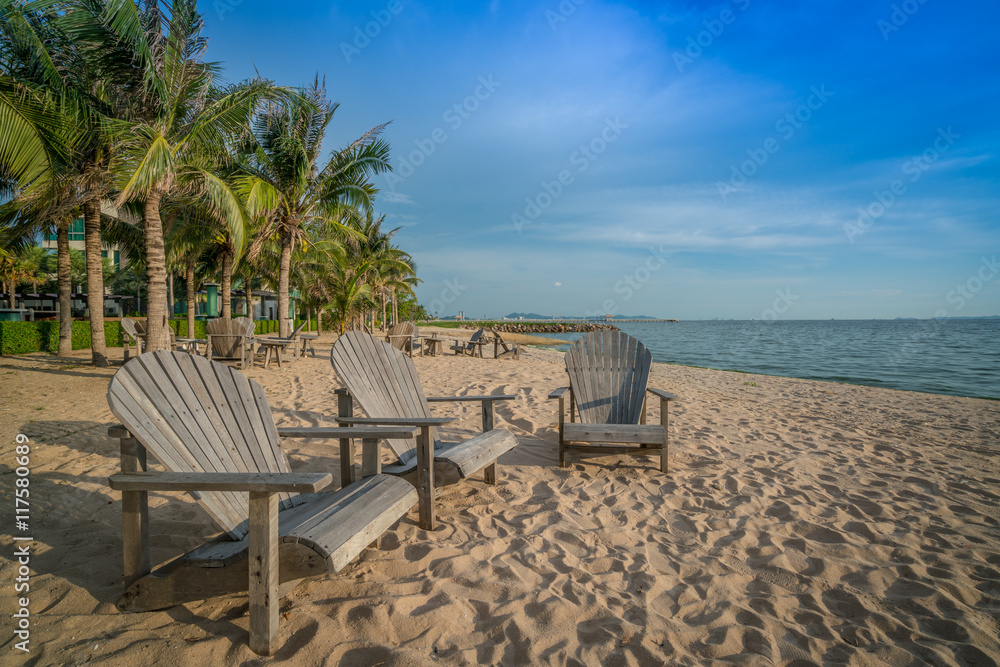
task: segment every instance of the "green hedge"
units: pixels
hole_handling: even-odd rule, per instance
[[[58,352],[59,336],[59,321],[25,322],[0,322],[0,355],[31,353],[41,351],[47,351],[54,354]],[[91,344],[90,321],[73,321],[71,331],[72,349],[89,349]],[[104,325],[106,346],[111,347],[122,347],[122,330],[119,321],[106,321]]]
[[[55,320],[32,322],[0,322],[0,355],[21,354],[45,351],[54,354],[58,352],[59,332],[59,322]],[[87,349],[91,347],[90,321],[72,321],[72,349]],[[104,322],[106,347],[123,347],[123,331],[118,320],[110,320]],[[260,320],[255,322],[255,331],[258,335],[278,333],[278,320]],[[187,338],[187,318],[170,320],[169,324],[177,336],[183,338]],[[203,339],[206,337],[204,320],[195,320],[195,338]],[[312,320],[312,330],[316,331],[316,319]],[[303,320],[296,320],[294,326],[298,325]]]

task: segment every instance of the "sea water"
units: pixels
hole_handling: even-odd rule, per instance
[[[643,342],[657,362],[892,388],[964,396],[1000,399],[1000,318],[954,320],[702,321],[615,323],[620,329]],[[542,334],[548,337],[573,341],[584,334]]]

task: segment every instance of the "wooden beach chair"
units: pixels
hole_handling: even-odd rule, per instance
[[[124,362],[130,360],[130,343],[135,349],[137,354],[142,354],[144,344],[144,340],[138,329],[136,320],[127,317],[123,317],[120,322],[123,332]]]
[[[384,472],[395,475],[411,475],[415,470],[420,502],[420,526],[428,531],[435,527],[434,498],[437,478],[446,476],[466,478],[483,468],[487,484],[497,484],[497,458],[517,445],[515,437],[508,431],[494,428],[494,402],[516,398],[510,395],[466,396],[427,398],[423,391],[413,361],[399,350],[362,332],[354,331],[339,337],[331,349],[331,362],[345,388],[338,390],[338,422],[343,424],[416,426],[420,428],[416,448],[403,439],[389,439],[388,444],[397,457],[396,463],[382,467]],[[431,415],[429,402],[476,401],[481,403],[483,433],[464,442],[444,444],[434,438],[434,428],[453,420],[449,418],[436,418]],[[368,418],[354,418],[352,398],[357,402]]]
[[[254,325],[252,321],[244,316],[235,319],[221,318],[210,320],[206,325],[206,335],[207,341],[206,356],[211,360],[229,363],[234,362],[238,363],[240,368],[244,369],[253,364],[254,354]]]
[[[315,355],[315,350],[313,343],[319,336],[315,334],[303,334],[302,330],[306,325],[308,321],[302,321],[287,338],[275,336],[269,337],[263,340],[286,342],[288,343],[287,347],[291,348],[294,357],[305,357],[307,350],[311,350],[313,358]]]
[[[660,471],[668,471],[668,403],[678,397],[661,390],[646,388],[651,364],[651,355],[641,342],[620,331],[604,330],[586,334],[572,345],[565,357],[570,386],[556,389],[548,397],[559,400],[559,466],[566,467],[566,451],[603,454],[620,453],[632,455],[660,455]],[[645,396],[647,391],[660,399],[661,425],[645,424]],[[569,393],[570,423],[565,423],[565,396]],[[579,410],[580,422],[576,424],[574,406]],[[629,446],[625,443],[633,443],[639,446]]]
[[[262,387],[233,368],[182,352],[161,351],[138,356],[118,370],[108,388],[108,405],[122,425],[109,428],[109,434],[121,440],[121,472],[108,479],[111,487],[122,492],[125,592],[118,605],[124,611],[146,611],[249,589],[250,649],[267,656],[277,649],[279,599],[299,578],[339,571],[417,503],[417,493],[406,481],[379,473],[378,437],[413,438],[413,428],[348,429],[336,428],[286,429],[281,435],[314,438],[364,438],[362,478],[337,491],[321,492],[333,479],[329,473],[291,472]],[[151,572],[147,496],[150,491],[189,492],[225,532],[215,539]],[[165,474],[145,472],[147,450],[166,470]],[[341,467],[353,468],[353,460],[341,460]]]
[[[519,346],[515,343],[507,343],[503,338],[501,333],[495,330],[491,330],[494,340],[494,359],[506,358],[519,359]]]
[[[390,329],[385,338],[385,341],[395,348],[407,353],[412,359],[415,339],[417,335],[417,330],[414,323],[408,321],[394,324]]]
[[[464,341],[456,339],[455,344],[452,348],[456,354],[467,354],[474,357],[477,356],[481,358],[483,357],[482,349],[486,342],[485,338],[486,334],[484,329],[480,328],[472,335],[468,341]]]

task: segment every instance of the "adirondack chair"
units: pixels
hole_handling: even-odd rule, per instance
[[[123,335],[124,361],[128,361],[130,357],[129,344],[134,345],[138,354],[142,354],[146,346],[146,321],[129,318],[122,318],[121,323]],[[171,328],[169,332],[170,344],[170,348],[174,350],[181,348],[187,350],[189,343],[196,342],[189,339],[183,339],[183,343],[177,340],[174,332]]]
[[[455,344],[452,348],[456,354],[467,354],[471,356],[477,356],[482,357],[482,347],[486,344],[485,335],[485,330],[480,327],[470,338],[466,343],[460,340],[456,340]]]
[[[109,485],[122,493],[125,592],[118,605],[124,611],[148,611],[250,588],[250,649],[267,656],[276,651],[279,598],[300,578],[340,570],[416,504],[417,492],[406,481],[379,473],[378,437],[413,438],[414,428],[293,428],[279,434],[291,437],[328,438],[363,438],[363,478],[336,491],[324,491],[333,479],[329,473],[291,472],[262,387],[236,370],[204,358],[180,352],[162,351],[138,356],[119,369],[109,385],[107,402],[122,425],[110,427],[109,434],[120,439],[122,472],[109,478]],[[213,540],[150,573],[148,491],[188,491],[225,532]],[[163,473],[145,472],[147,450],[167,470]],[[353,468],[353,460],[341,460],[341,467]]]
[[[414,344],[414,340],[417,334],[416,327],[413,322],[406,321],[394,324],[390,329],[384,340],[395,348],[404,351],[412,358]]]
[[[312,342],[319,336],[314,334],[303,334],[302,330],[308,322],[304,321],[286,338],[273,336],[264,340],[270,340],[281,341],[290,343],[290,347],[295,357],[304,357],[307,349],[311,350],[314,358],[315,356],[315,349]]]
[[[494,337],[494,358],[508,358],[519,359],[519,346],[515,343],[507,343],[503,338],[500,332],[495,330],[490,330]],[[502,346],[502,353],[500,349]]]
[[[240,368],[244,369],[253,364],[254,344],[254,323],[245,316],[233,319],[221,318],[210,320],[206,325],[206,337],[208,342],[206,348],[206,355],[209,359],[224,362],[237,362]]]
[[[346,388],[338,389],[338,424],[415,426],[420,428],[416,449],[402,439],[389,439],[388,444],[397,457],[396,463],[382,467],[387,474],[412,476],[414,470],[420,499],[420,526],[431,531],[435,525],[434,498],[436,479],[450,477],[466,478],[483,468],[487,484],[497,483],[497,458],[517,445],[515,437],[506,430],[493,428],[494,419],[493,404],[497,401],[514,399],[512,395],[496,395],[425,398],[413,361],[397,349],[364,333],[355,331],[338,337],[331,351],[331,363]],[[429,402],[476,401],[481,403],[483,433],[463,442],[445,445],[433,438],[433,429],[453,420],[448,418],[435,418],[430,413]],[[354,418],[352,398],[357,402],[368,418]]]
[[[668,404],[679,397],[661,390],[646,388],[651,364],[651,355],[641,342],[620,331],[604,330],[586,334],[572,345],[565,357],[570,386],[557,389],[548,396],[559,400],[559,466],[566,467],[566,451],[604,454],[619,453],[634,455],[660,455],[660,471],[668,472]],[[661,425],[646,425],[645,396],[647,391],[660,399]],[[570,407],[570,423],[565,423],[565,398],[568,391]],[[575,421],[574,406],[579,409],[580,423]],[[633,442],[639,447],[624,445]]]
[[[124,361],[128,361],[130,357],[130,344],[134,346],[137,354],[142,354],[144,341],[137,328],[137,324],[136,320],[124,316],[121,320],[121,325],[123,332]]]

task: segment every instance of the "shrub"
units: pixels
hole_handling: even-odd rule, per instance
[[[34,353],[32,352],[46,351],[54,354],[58,352],[59,338],[59,322],[55,320],[32,322],[0,322],[0,355]],[[71,325],[71,333],[72,349],[87,349],[91,347],[90,321],[73,321]],[[105,331],[105,342],[108,347],[122,347],[122,330],[119,321],[106,321],[104,325]]]

